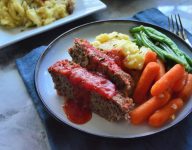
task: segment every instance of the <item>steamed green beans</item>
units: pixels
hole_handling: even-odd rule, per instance
[[[167,59],[174,61],[175,63],[179,63],[185,66],[186,70],[187,70],[190,72],[192,72],[192,59],[177,47],[177,45],[168,37],[162,33],[153,28],[144,26],[139,26],[131,29],[130,32],[132,33],[136,40],[136,43],[140,46],[144,46],[148,47],[155,52],[156,52],[159,57],[164,61]],[[158,45],[153,44],[155,43],[158,43]]]

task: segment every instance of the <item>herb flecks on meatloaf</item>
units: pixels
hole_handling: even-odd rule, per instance
[[[69,53],[71,56],[74,62],[78,63],[79,64],[83,67],[86,67],[88,70],[95,71],[99,72],[107,76],[118,88],[120,90],[127,95],[130,95],[132,91],[134,85],[132,77],[121,69],[115,62],[116,61],[104,53],[94,47],[86,40],[79,39],[75,39],[74,45],[73,47],[69,49]]]

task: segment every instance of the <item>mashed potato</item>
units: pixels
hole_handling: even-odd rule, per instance
[[[133,69],[140,70],[143,68],[145,55],[146,53],[149,49],[144,47],[139,48],[135,43],[131,41],[128,35],[116,32],[111,32],[113,33],[104,33],[97,36],[96,37],[95,41],[92,43],[94,47],[104,50],[119,49],[120,49],[123,54],[125,57],[124,62],[124,66],[130,69]]]
[[[68,15],[72,12],[74,4],[73,0],[0,0],[0,25],[12,28],[20,26],[30,27],[33,26],[42,26],[50,23],[56,20],[64,17]]]

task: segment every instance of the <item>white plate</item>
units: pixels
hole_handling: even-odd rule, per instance
[[[170,37],[177,43],[179,47],[191,56],[192,54],[188,46],[186,43],[173,34],[167,31],[156,26],[154,26],[140,22],[132,21],[102,21],[81,26],[71,30],[65,33],[52,42],[39,60],[36,68],[35,77],[35,82],[37,91],[43,103],[50,113],[56,118],[62,122],[80,130],[93,134],[106,137],[124,138],[128,138],[139,137],[148,135],[156,133],[166,129],[174,125],[179,122],[184,118],[191,112],[192,104],[192,97],[185,106],[183,110],[181,110],[179,114],[174,121],[170,122],[161,128],[152,128],[144,124],[139,126],[135,126],[125,121],[123,122],[109,122],[94,113],[92,118],[87,124],[81,125],[74,124],[67,119],[65,114],[62,108],[63,98],[57,95],[50,75],[47,70],[49,66],[50,66],[59,60],[66,59],[71,59],[67,51],[73,44],[74,38],[84,38],[90,41],[92,41],[96,35],[106,32],[109,33],[113,31],[117,31],[123,33],[128,34],[129,29],[135,26],[141,25],[141,24],[154,27],[155,28],[166,34]]]
[[[8,45],[24,39],[32,36],[46,31],[56,27],[67,23],[77,19],[83,17],[100,10],[106,8],[106,5],[101,2],[102,1],[96,0],[76,0],[74,12],[70,15],[64,18],[58,20],[52,23],[45,26],[28,29],[22,32],[21,33],[21,28],[11,29],[8,30],[8,29],[1,27],[0,28],[0,36],[1,34],[0,41],[0,48],[2,48]]]

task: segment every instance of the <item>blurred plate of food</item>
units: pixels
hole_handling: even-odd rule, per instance
[[[192,89],[192,58],[191,48],[181,39],[172,33],[157,26],[142,22],[129,20],[106,20],[87,24],[74,28],[58,37],[50,44],[37,63],[35,75],[35,83],[37,91],[42,102],[49,112],[57,119],[62,122],[82,131],[96,135],[107,137],[120,138],[134,138],[154,134],[169,128],[178,123],[183,119],[191,112],[192,104],[192,98],[190,97]]]
[[[2,0],[0,3],[0,32],[2,38],[0,38],[0,49],[8,45],[32,36],[49,30],[67,23],[95,12],[100,10],[106,8],[105,4],[98,0],[95,0],[94,3],[90,0],[34,0],[36,1],[27,0],[21,1],[23,0]]]

